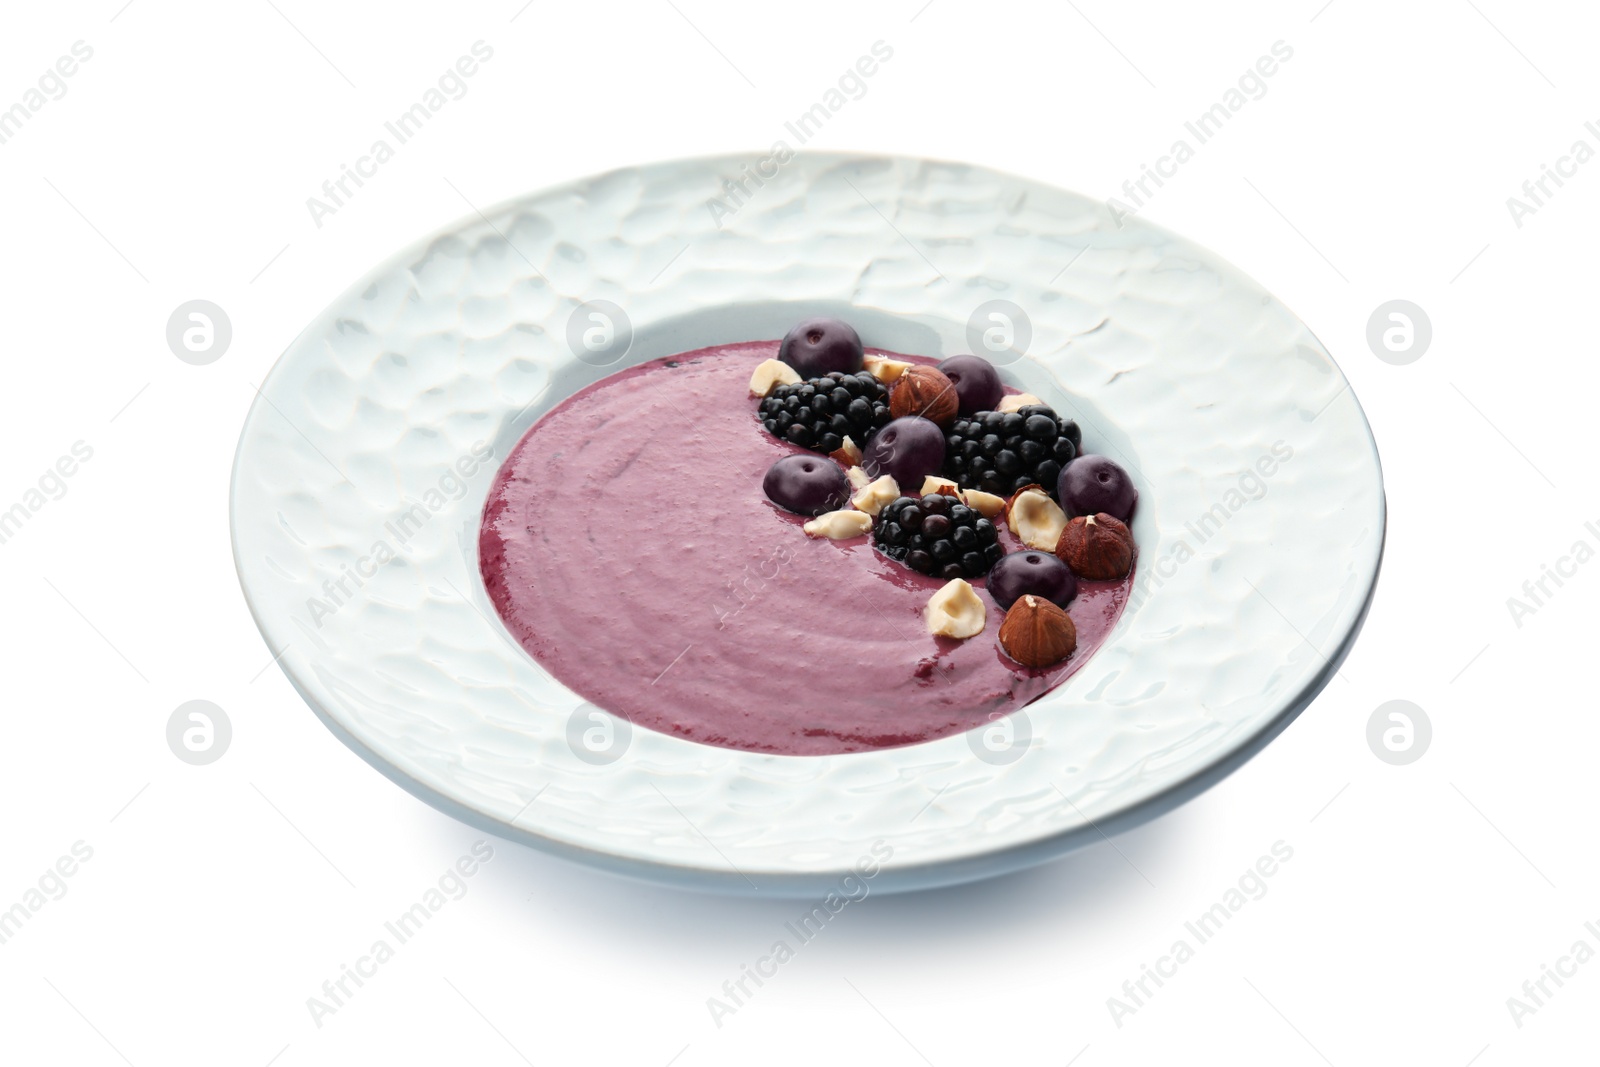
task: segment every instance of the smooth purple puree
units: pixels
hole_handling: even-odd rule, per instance
[[[1101,645],[1127,602],[1132,580],[1081,583],[1068,611],[1077,631],[1077,650],[1065,661],[1047,670],[1028,670],[1007,659],[995,640],[1005,614],[974,580],[989,614],[982,634],[963,641],[929,635],[922,616],[929,599],[946,582],[917,573],[874,550],[870,534],[834,542],[805,536],[802,517],[777,508],[762,491],[763,475],[777,458],[804,451],[763,431],[747,388],[753,367],[778,353],[778,341],[716,346],[622,370],[582,390],[544,415],[513,449],[488,495],[479,542],[481,571],[491,598],[511,634],[550,674],[583,698],[640,726],[709,745],[780,754],[819,755],[901,746],[979,727],[1034,700],[1078,669]],[[1006,531],[1001,532],[1008,552],[1023,547]]]

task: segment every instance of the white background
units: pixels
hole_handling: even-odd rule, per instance
[[[1589,689],[1600,564],[1586,564],[1518,627],[1505,603],[1600,520],[1592,476],[1597,160],[1517,226],[1505,202],[1600,120],[1593,10],[1501,0],[1349,0],[1208,4],[720,3],[715,0],[320,5],[300,0],[101,0],[10,9],[0,41],[0,108],[12,104],[79,39],[95,54],[0,151],[6,340],[0,509],[13,505],[79,440],[94,455],[0,552],[7,672],[0,909],[15,903],[79,840],[94,854],[0,951],[0,1060],[85,1064],[580,1063],[1039,1063],[1496,1064],[1591,1061],[1600,961],[1584,966],[1518,1027],[1505,1002],[1600,922],[1600,867],[1593,849],[1595,702]],[[254,386],[309,318],[380,258],[471,209],[568,178],[651,159],[767,147],[878,39],[895,55],[811,146],[964,159],[1107,198],[1158,156],[1279,39],[1294,56],[1142,212],[1234,261],[1292,306],[1336,355],[1372,421],[1385,463],[1390,515],[1387,561],[1370,619],[1340,677],[1286,733],[1240,772],[1173,815],[1044,868],[980,885],[853,904],[719,1028],[705,1006],[804,909],[799,903],[718,899],[621,882],[500,842],[467,891],[319,1028],[305,1005],[481,836],[408,797],[344,749],[297,699],[251,624],[233,574],[225,510],[230,458]],[[416,139],[319,229],[304,204],[480,38],[495,55]],[[1106,1002],[1281,839],[1294,855],[1214,940],[1118,1027]],[[180,363],[163,336],[172,309],[196,297],[218,302],[233,320],[233,346],[212,366]],[[233,745],[215,765],[186,766],[166,746],[168,715],[195,697],[218,702],[233,720]],[[1372,309],[1395,297],[1417,302],[1433,320],[1432,347],[1408,367],[1380,362],[1364,339]],[[1389,767],[1367,749],[1367,717],[1397,697],[1425,708],[1435,737],[1419,762]]]

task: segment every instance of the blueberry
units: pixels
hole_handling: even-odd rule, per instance
[[[1008,609],[1023,595],[1037,595],[1065,608],[1077,592],[1077,581],[1067,565],[1051,553],[1030,550],[1009,554],[994,564],[985,583],[990,595],[1001,608]]]
[[[798,514],[813,516],[842,507],[850,496],[850,484],[842,468],[831,459],[815,455],[797,454],[780,458],[768,470],[763,480],[764,493],[778,506]]]
[[[939,471],[944,461],[945,445],[944,434],[935,423],[919,416],[906,416],[889,422],[878,431],[864,451],[861,466],[873,478],[888,474],[901,486],[920,486],[926,477]]]
[[[924,573],[932,573],[934,562],[932,557],[926,550],[912,550],[907,556],[905,562],[912,569]]]
[[[1003,389],[997,370],[986,360],[976,355],[964,354],[950,357],[938,364],[938,368],[954,385],[958,396],[960,413],[966,415],[995,409],[1003,395]]]
[[[834,372],[853,375],[863,369],[863,346],[858,334],[851,326],[837,319],[818,317],[802,321],[791,330],[780,345],[778,358],[793,367],[805,379],[828,375]]]
[[[926,516],[923,521],[922,528],[923,534],[929,538],[940,539],[945,537],[950,533],[952,526],[950,518],[945,515],[934,513]]]
[[[1074,460],[1063,469],[1059,477],[1058,489],[1060,502],[1070,516],[1104,513],[1127,522],[1137,500],[1137,492],[1125,470],[1107,457],[1096,455],[1085,455]]]

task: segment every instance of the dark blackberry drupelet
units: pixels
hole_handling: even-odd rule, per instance
[[[982,577],[1004,554],[994,523],[950,496],[931,494],[920,498],[906,496],[898,497],[881,510],[874,524],[874,544],[884,554],[923,574],[948,579]]]
[[[961,487],[1007,497],[1027,485],[1038,484],[1055,498],[1057,481],[1064,466],[1076,457],[1082,435],[1075,421],[1061,418],[1047,405],[1030,405],[1010,414],[990,410],[955,420],[946,436],[947,447],[943,474]]]
[[[825,455],[839,448],[848,435],[858,447],[864,447],[877,430],[890,421],[887,388],[870,373],[863,371],[855,374],[836,372],[799,383],[778,386],[757,406],[757,417],[770,434]]]

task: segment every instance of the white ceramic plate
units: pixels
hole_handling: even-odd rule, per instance
[[[310,325],[274,368],[246,422],[236,460],[231,507],[235,555],[246,597],[265,638],[299,692],[335,734],[395,782],[462,821],[567,857],[647,879],[742,892],[801,894],[825,891],[867,856],[876,892],[972,880],[1033,864],[1164,812],[1219,780],[1266,744],[1319,693],[1349,648],[1370,600],[1382,553],[1385,513],[1378,454],[1359,406],[1327,351],[1283,305],[1231,266],[1183,239],[1073,194],[977,167],[912,159],[802,154],[782,164],[734,156],[646,165],[574,182],[478,214],[397,255],[351,288]],[[1135,598],[1105,646],[1065,684],[998,727],[887,751],[822,757],[780,757],[713,748],[598,718],[512,641],[486,599],[475,558],[479,513],[497,466],[533,420],[576,389],[620,367],[711,344],[781,336],[805,314],[845,316],[872,346],[938,357],[975,349],[998,308],[1017,328],[1004,374],[1084,425],[1086,446],[1122,461],[1142,492],[1134,528],[1141,551]],[[621,340],[598,356],[568,341],[577,308],[607,300]]]

